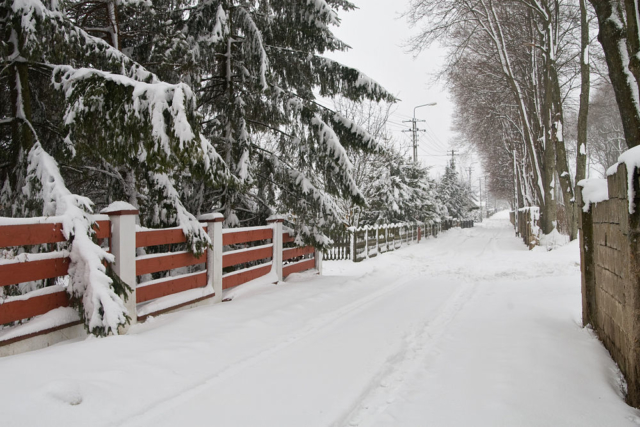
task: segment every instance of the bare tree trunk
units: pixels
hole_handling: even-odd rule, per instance
[[[632,148],[640,143],[640,106],[637,99],[638,83],[627,62],[630,55],[627,50],[628,36],[627,31],[635,29],[637,33],[630,33],[632,39],[638,37],[637,30],[637,22],[635,22],[635,12],[633,19],[632,26],[625,31],[623,11],[621,10],[619,0],[589,0],[595,9],[599,24],[599,30],[598,39],[603,47],[610,77],[614,90],[622,121],[627,147]]]
[[[553,100],[555,115],[554,121],[552,125],[552,131],[555,137],[556,165],[556,169],[561,187],[566,216],[565,214],[570,240],[577,239],[577,214],[575,211],[575,199],[574,190],[569,169],[564,141],[563,128],[563,111],[559,81],[557,75],[557,71],[555,67],[555,63],[551,63],[551,81],[550,81]]]
[[[543,149],[543,169],[544,203],[541,207],[541,214],[540,223],[543,234],[550,234],[556,228],[557,216],[557,209],[555,197],[556,151],[556,146],[557,138],[554,109],[554,99],[552,79],[552,71],[553,51],[549,49],[552,45],[551,23],[549,19],[545,23],[544,32],[541,34],[543,45],[546,49],[543,55],[544,60],[543,69],[543,81],[544,97],[542,109],[542,120],[544,128]]]
[[[111,44],[116,50],[121,50],[120,43],[120,37],[118,20],[117,15],[117,11],[116,4],[115,0],[111,0],[106,4],[107,12],[107,17],[109,22],[110,28],[109,32],[110,32]]]
[[[587,7],[586,0],[580,0],[581,24],[581,43],[580,66],[581,80],[580,103],[578,115],[577,134],[576,172],[575,179],[576,184],[581,180],[586,178],[587,144],[587,125],[590,90],[590,75],[589,52],[589,29],[587,17]]]

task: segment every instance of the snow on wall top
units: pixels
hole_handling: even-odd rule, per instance
[[[635,193],[633,183],[633,176],[636,168],[640,168],[640,146],[636,146],[622,153],[619,157],[617,162],[606,171],[608,177],[616,173],[620,164],[625,164],[627,169],[627,181],[629,209],[629,213],[633,214],[635,210],[635,202],[634,204]]]
[[[608,188],[608,184],[606,179],[585,179],[578,182],[577,184],[583,188],[582,195],[584,203],[583,212],[588,212],[590,208],[591,203],[598,203],[609,199]]]

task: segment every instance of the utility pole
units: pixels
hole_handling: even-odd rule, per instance
[[[416,120],[416,109],[421,107],[428,106],[434,106],[438,104],[435,102],[429,103],[416,106],[414,110],[413,118],[410,120],[406,120],[402,122],[412,122],[412,129],[403,130],[403,132],[412,132],[413,159],[417,163],[418,155],[418,140],[417,133],[421,131],[426,133],[426,130],[417,128],[417,122],[425,122],[425,120]]]
[[[455,171],[455,157],[457,153],[457,150],[451,150],[451,160],[450,165]]]
[[[485,187],[484,185],[485,191],[485,206],[487,210],[488,211],[489,201],[489,195],[488,193],[487,178],[485,174],[484,181]],[[488,216],[488,212],[487,211],[487,213]]]
[[[479,177],[479,191],[480,195],[479,196],[480,217],[480,221],[481,223],[483,219],[482,200],[482,179],[483,178]]]
[[[452,164],[454,161],[456,153],[457,155],[456,151],[458,150],[451,150],[451,154]]]
[[[472,171],[472,167],[470,166],[468,167],[469,181],[469,188],[471,192]]]

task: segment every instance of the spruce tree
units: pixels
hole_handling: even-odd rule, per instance
[[[452,158],[450,162],[446,167],[445,172],[440,181],[438,188],[438,195],[442,203],[446,208],[448,217],[455,219],[465,219],[469,211],[473,206],[472,195],[469,187],[459,179],[459,175],[456,169],[455,160]]]
[[[1,200],[3,214],[9,216],[57,216],[62,223],[71,259],[68,292],[72,301],[78,308],[88,330],[99,335],[112,334],[129,319],[119,294],[123,291],[108,277],[103,262],[111,262],[113,257],[92,241],[93,201],[87,197],[70,191],[61,172],[66,169],[88,173],[98,169],[121,182],[131,201],[141,200],[148,201],[147,211],[159,222],[177,222],[183,229],[193,252],[201,252],[209,243],[208,237],[196,219],[184,206],[180,199],[179,178],[197,174],[204,180],[217,181],[224,177],[225,169],[213,146],[199,133],[195,97],[190,87],[182,83],[168,84],[104,41],[90,35],[77,26],[52,2],[46,5],[38,0],[14,1],[5,0],[0,8],[0,30],[2,34],[2,109],[0,143],[3,149],[0,176],[3,182]],[[74,190],[90,190],[91,183],[82,180]]]
[[[319,105],[315,98],[341,95],[353,100],[372,99],[393,101],[393,97],[362,73],[321,56],[326,52],[348,48],[332,34],[330,27],[338,24],[337,11],[353,9],[353,4],[343,0],[285,1],[174,1],[116,0],[77,1],[3,0],[0,7],[1,56],[0,87],[0,167],[2,215],[10,216],[56,215],[62,222],[71,259],[69,293],[90,332],[101,335],[113,333],[128,320],[120,295],[122,290],[107,276],[104,264],[113,258],[92,241],[93,210],[122,199],[140,208],[142,226],[182,226],[192,253],[201,253],[210,242],[195,216],[214,209],[225,213],[228,226],[262,223],[269,213],[286,213],[294,220],[299,242],[327,245],[326,231],[344,217],[335,200],[343,197],[361,205],[366,201],[353,178],[353,167],[346,149],[376,152],[381,148],[370,134],[346,118]]]
[[[393,101],[394,97],[359,71],[342,65],[323,56],[328,51],[344,50],[348,47],[333,35],[331,27],[339,24],[337,11],[353,9],[353,5],[345,1],[299,1],[204,1],[186,5],[179,2],[158,21],[169,25],[147,33],[155,35],[137,46],[131,46],[132,56],[167,80],[189,82],[198,94],[198,112],[203,118],[202,131],[211,141],[229,169],[231,177],[223,187],[190,185],[199,189],[194,210],[219,210],[225,215],[227,226],[261,224],[270,213],[291,214],[301,241],[322,245],[328,241],[323,237],[329,225],[342,221],[344,214],[337,206],[335,198],[346,198],[358,204],[364,204],[364,197],[353,179],[353,167],[346,150],[350,148],[372,152],[380,149],[378,143],[366,131],[338,113],[320,106],[316,101],[319,95],[327,98],[342,96],[357,101],[368,99]],[[187,58],[175,67],[166,67],[171,58]],[[156,9],[164,3],[153,3]]]

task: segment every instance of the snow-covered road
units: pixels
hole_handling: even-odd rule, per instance
[[[0,426],[219,426],[223,427],[460,426],[627,426],[640,425],[640,413],[623,402],[619,374],[605,349],[589,331],[580,327],[580,278],[576,243],[549,253],[539,248],[530,253],[514,234],[504,214],[469,230],[454,229],[436,238],[356,264],[347,261],[325,262],[325,276],[299,275],[279,285],[252,284],[229,292],[234,301],[163,316],[134,327],[130,335],[62,344],[41,351],[0,359]]]

